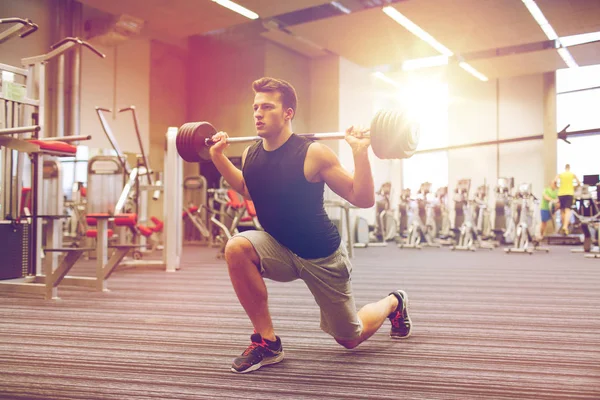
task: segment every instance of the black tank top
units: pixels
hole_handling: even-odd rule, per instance
[[[306,180],[304,173],[304,164],[308,148],[312,141],[306,138],[294,134],[280,147],[273,151],[265,151],[261,140],[249,148],[243,167],[243,175],[249,193],[255,206],[257,216],[264,229],[280,243],[302,258],[309,259],[325,257],[330,255],[339,247],[341,240],[338,230],[326,214],[323,203],[324,182],[311,183]]]

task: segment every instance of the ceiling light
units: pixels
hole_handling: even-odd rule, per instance
[[[535,2],[534,0],[522,0],[522,1],[536,21],[539,25],[544,25],[549,23],[538,6]]]
[[[390,84],[398,88],[400,87],[400,84],[392,79],[386,76],[386,75],[379,71],[378,71],[374,73],[374,76],[381,80],[385,81],[385,82]]]
[[[522,0],[523,3],[550,41],[551,40],[555,40],[558,48],[557,51],[560,56],[568,67],[572,68],[578,66],[572,56],[567,49],[561,46],[565,46],[562,38],[560,39],[534,0]]]
[[[549,40],[554,40],[558,39],[558,36],[550,24],[543,24],[539,26],[541,27],[541,28],[546,35]]]
[[[488,81],[488,78],[476,70],[471,66],[465,62],[460,62],[459,65],[463,69],[482,81]]]
[[[588,43],[596,41],[600,41],[600,32],[591,32],[593,33],[588,33],[568,36],[560,38],[561,44],[565,47],[571,46]]]
[[[340,11],[346,14],[350,14],[351,12],[351,10],[346,7],[338,2],[337,1],[333,1],[329,3]]]
[[[449,57],[453,55],[453,52],[451,51],[436,40],[429,34],[421,28],[411,21],[392,6],[388,6],[383,8],[383,12],[387,14],[391,18],[415,35],[430,45],[442,54]]]
[[[578,67],[577,63],[575,61],[569,51],[565,48],[559,48],[557,51],[558,53],[565,63],[569,68],[573,68]]]
[[[233,11],[246,17],[250,19],[258,19],[259,15],[250,10],[240,5],[229,0],[211,0],[214,2]]]
[[[415,59],[404,61],[402,65],[402,69],[406,71],[411,70],[422,68],[432,67],[444,65],[448,64],[449,57],[444,55],[439,55],[441,56],[436,56],[423,58]]]

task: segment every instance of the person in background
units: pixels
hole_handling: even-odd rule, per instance
[[[549,186],[545,188],[542,197],[540,209],[541,211],[541,224],[539,241],[543,240],[545,234],[548,221],[552,219],[556,210],[556,206],[558,203],[558,194],[556,182],[554,180],[551,181]]]
[[[565,164],[565,171],[557,175],[554,181],[556,185],[560,181],[558,192],[558,197],[560,206],[562,226],[560,231],[565,235],[569,235],[569,226],[571,214],[571,209],[573,202],[575,186],[572,182],[576,181],[578,187],[581,183],[575,174],[570,171],[570,164]]]

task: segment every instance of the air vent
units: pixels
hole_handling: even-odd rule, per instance
[[[323,5],[312,7],[276,16],[274,19],[286,26],[291,26],[328,18],[345,14],[343,11],[333,5],[328,3]]]
[[[133,37],[139,35],[144,25],[144,21],[138,18],[128,15],[123,14],[118,16],[101,17],[89,20],[85,24],[86,37],[89,41],[93,39],[95,43],[107,46],[116,46]]]
[[[407,0],[338,0],[329,3],[275,16],[270,19],[277,21],[282,26],[292,26],[346,14],[371,8],[380,7]]]

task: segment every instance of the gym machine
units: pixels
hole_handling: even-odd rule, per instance
[[[583,184],[580,190],[576,194],[576,200],[573,212],[575,218],[579,225],[584,236],[582,249],[574,249],[570,252],[577,253],[585,253],[585,258],[600,258],[600,175],[585,175],[583,178]]]
[[[484,242],[490,239],[493,239],[491,224],[491,213],[488,204],[488,193],[489,189],[488,185],[484,183],[484,184],[478,187],[476,191],[474,200],[476,209],[476,230],[478,235]]]
[[[442,245],[451,245],[454,243],[453,238],[453,233],[451,229],[450,213],[447,202],[448,200],[448,187],[444,186],[437,189],[435,196],[436,196],[436,202],[433,208],[433,215],[436,227],[438,227],[437,236],[438,243]]]
[[[71,136],[49,137],[45,129],[49,110],[45,107],[46,81],[46,64],[76,47],[83,46],[104,59],[104,55],[85,42],[77,38],[65,38],[51,47],[50,53],[22,59],[25,69],[0,64],[2,72],[2,86],[0,122],[0,167],[2,171],[0,181],[0,212],[3,219],[0,224],[2,242],[9,245],[4,248],[0,287],[1,292],[39,294],[44,295],[46,299],[57,298],[59,283],[104,290],[105,280],[95,278],[67,276],[72,267],[88,248],[62,248],[62,227],[55,222],[66,217],[62,211],[62,201],[60,169],[52,157],[74,156],[78,149],[69,143],[90,139],[90,136]],[[26,20],[29,27],[25,33],[32,33],[35,25]],[[30,189],[24,188],[23,183],[29,178],[31,184]],[[51,205],[50,196],[56,197],[57,202]],[[5,31],[0,35],[5,41],[8,36]],[[58,257],[54,253],[61,254],[60,262]],[[48,178],[45,186],[44,174]]]
[[[153,200],[158,200],[164,188],[160,181],[154,182],[153,175],[144,148],[135,107],[131,106],[119,110],[119,113],[128,112],[132,113],[135,131],[140,151],[136,158],[136,166],[132,168],[127,161],[125,154],[121,151],[120,147],[103,113],[111,110],[99,107],[95,108],[102,127],[117,156],[116,157],[124,173],[124,184],[114,208],[108,212],[114,215],[127,215],[129,218],[118,218],[113,221],[119,231],[118,240],[120,245],[132,244],[138,247],[133,250],[133,262],[126,261],[122,264],[138,265],[135,261],[141,260],[143,253],[149,253],[148,244],[152,237],[160,235],[164,227],[164,222],[156,217],[150,217],[153,225],[149,225],[147,216],[148,202],[148,192],[153,191]],[[143,265],[147,266],[155,264],[162,267],[162,265],[154,260],[148,263],[144,261]],[[146,177],[146,184],[142,183],[142,177]],[[157,248],[162,247],[158,244]]]
[[[183,184],[183,193],[184,201],[182,217],[183,221],[184,239],[184,244],[195,244],[206,245],[212,241],[212,236],[208,228],[209,219],[208,218],[208,211],[205,205],[208,204],[207,179],[201,175],[189,176],[184,179]]]
[[[533,254],[534,251],[540,251],[549,252],[549,248],[543,247],[539,247],[539,243],[534,239],[535,233],[539,224],[540,213],[539,208],[539,202],[536,197],[532,194],[532,185],[529,183],[522,183],[519,187],[514,200],[517,206],[515,215],[518,215],[518,224],[515,229],[515,237],[513,247],[509,247],[504,249],[506,253],[520,253]],[[533,248],[529,245],[532,244]]]
[[[471,179],[462,179],[458,181],[455,191],[455,222],[453,232],[455,233],[456,243],[449,248],[452,250],[460,250],[475,251],[476,247],[485,248],[492,250],[494,246],[482,241],[481,237],[476,229],[474,215],[475,200],[468,197],[469,195]]]
[[[491,220],[491,229],[495,237],[495,241],[500,244],[511,244],[514,242],[515,228],[515,220],[512,211],[512,193],[514,186],[514,178],[501,177],[497,179],[497,183],[495,189],[495,205],[492,211]]]
[[[375,227],[369,238],[369,245],[373,247],[382,246],[387,246],[387,242],[395,239],[397,235],[397,223],[394,217],[394,214],[391,208],[391,203],[390,198],[392,190],[390,182],[385,182],[376,193],[375,214]]]
[[[440,247],[440,244],[434,242],[437,230],[432,212],[432,206],[428,201],[428,196],[431,190],[431,182],[422,183],[417,193],[416,199],[411,200],[412,205],[411,222],[408,227],[406,239],[398,244],[398,248],[413,248],[420,249],[424,246],[431,247]]]
[[[410,206],[411,192],[410,188],[405,188],[407,189],[402,189],[399,200],[398,211],[399,218],[398,219],[399,228],[398,229],[398,235],[400,242],[404,237],[405,239],[408,228],[408,224],[410,211]]]

